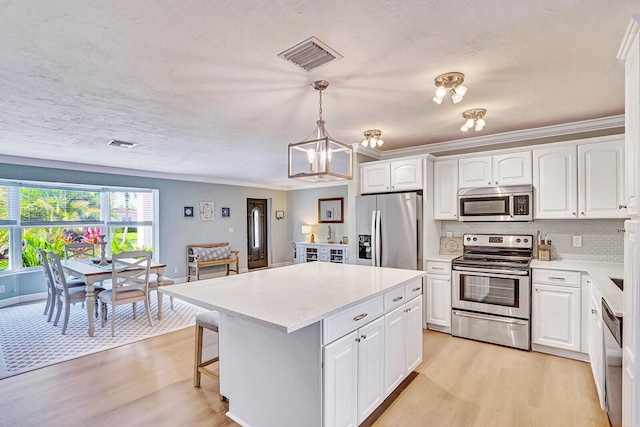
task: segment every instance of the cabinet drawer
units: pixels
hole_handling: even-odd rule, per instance
[[[406,301],[410,301],[417,296],[422,294],[422,278],[418,278],[410,282],[405,285],[405,289]]]
[[[581,281],[581,273],[573,271],[552,270],[540,269],[533,269],[533,283],[542,283],[576,287],[580,287]]]
[[[405,293],[405,286],[400,286],[388,291],[384,295],[384,312],[387,313],[391,311],[397,307],[406,304],[407,300]]]
[[[426,271],[432,274],[451,275],[451,262],[433,261],[427,261],[426,266]]]
[[[323,342],[325,345],[358,328],[383,315],[383,296],[381,295],[335,314],[323,320]]]

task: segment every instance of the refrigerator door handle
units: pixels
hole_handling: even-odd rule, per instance
[[[371,220],[371,238],[370,242],[371,258],[371,264],[372,266],[376,266],[376,243],[377,239],[376,228],[376,212],[375,210],[370,213],[372,213]]]
[[[375,241],[376,245],[376,249],[375,253],[376,263],[375,265],[379,267],[381,266],[381,237],[380,222],[381,224],[380,216],[380,212],[378,209],[376,212],[376,237]]]

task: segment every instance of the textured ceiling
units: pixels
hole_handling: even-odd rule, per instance
[[[435,0],[358,1],[328,0],[321,2],[277,0],[265,1],[88,1],[0,0],[0,162],[4,155],[78,163],[78,168],[96,165],[225,181],[284,187],[300,184],[287,179],[287,144],[308,137],[318,117],[318,94],[308,83],[325,78],[331,85],[323,94],[323,115],[331,136],[346,143],[360,142],[364,129],[381,129],[387,150],[478,136],[478,132],[460,133],[462,110],[477,107],[487,108],[485,135],[624,114],[624,65],[615,57],[631,14],[640,12],[638,0],[439,1]],[[280,52],[314,35],[345,57],[309,73],[278,57]],[[434,76],[447,71],[464,72],[469,92],[462,102],[454,106],[448,98],[439,106],[432,102]],[[139,144],[128,151],[105,145],[112,138]]]

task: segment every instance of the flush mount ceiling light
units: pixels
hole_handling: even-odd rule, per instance
[[[352,146],[335,140],[326,132],[322,115],[322,91],[329,87],[329,82],[322,80],[317,80],[310,85],[319,92],[319,119],[316,123],[317,125],[313,133],[304,141],[288,144],[288,177],[313,182],[320,182],[352,179],[352,160],[353,150]]]
[[[434,97],[432,101],[439,105],[441,104],[448,92],[451,96],[452,102],[456,104],[461,101],[469,89],[461,84],[464,82],[464,74],[457,72],[449,72],[440,75],[435,78],[435,84],[437,88]]]
[[[481,131],[486,124],[484,117],[488,110],[481,108],[476,108],[474,109],[470,109],[463,112],[462,115],[465,120],[465,122],[460,129],[462,132],[466,132],[473,127],[477,131]]]
[[[382,146],[384,142],[381,138],[381,130],[368,130],[364,132],[365,139],[362,141],[362,145],[365,147],[369,146],[370,148],[374,148]]]
[[[132,148],[137,145],[136,143],[132,143],[118,140],[110,140],[107,145],[114,146],[122,148]]]

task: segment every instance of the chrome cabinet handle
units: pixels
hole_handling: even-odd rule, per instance
[[[362,339],[366,339],[366,334],[364,334],[362,335],[361,336]]]
[[[490,182],[489,180],[488,185],[491,185],[491,181]]]
[[[416,287],[418,288],[413,288],[412,291],[415,292],[420,291],[421,289],[421,287]]]
[[[562,277],[549,277],[550,280],[564,281],[562,282],[566,281],[566,278]]]
[[[369,314],[367,313],[363,313],[353,318],[353,321],[358,321],[364,318]]]
[[[581,215],[585,215],[585,213],[583,212],[581,212]]]
[[[620,209],[624,209],[622,208],[626,209],[627,207],[627,205],[619,204],[618,208]]]
[[[597,314],[597,311],[595,309],[591,309],[591,313],[593,314]]]
[[[393,302],[397,302],[401,300],[402,298],[403,300],[403,296],[399,296],[395,298],[394,297]]]
[[[433,270],[444,270],[444,268],[442,267],[432,267]]]

